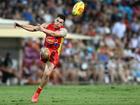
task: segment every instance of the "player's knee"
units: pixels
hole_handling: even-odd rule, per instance
[[[41,51],[41,57],[44,59],[49,59],[50,53],[49,49],[45,48],[42,48]]]
[[[44,53],[42,53],[41,56],[43,59],[49,59],[49,55]]]

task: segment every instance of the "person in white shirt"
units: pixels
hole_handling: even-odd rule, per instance
[[[121,39],[125,36],[126,28],[126,26],[122,18],[120,21],[118,21],[113,25],[112,30],[112,34],[116,36]]]

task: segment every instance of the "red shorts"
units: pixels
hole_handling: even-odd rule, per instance
[[[57,50],[52,50],[54,49],[46,48],[49,49],[49,53],[48,56],[49,54],[49,59],[45,59],[41,57],[41,61],[44,63],[46,63],[48,61],[52,63],[53,63],[56,67],[59,61],[59,55]]]

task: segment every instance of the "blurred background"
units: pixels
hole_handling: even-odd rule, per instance
[[[138,84],[140,81],[140,4],[140,0],[83,0],[86,4],[86,8],[84,14],[78,17],[72,15],[71,13],[73,5],[78,1],[76,0],[0,0],[0,85],[30,85],[39,84],[42,75],[43,69],[42,65],[40,61],[40,49],[43,44],[43,37],[42,33],[35,32],[31,33],[18,28],[15,29],[14,24],[16,22],[23,24],[31,24],[35,25],[45,23],[51,23],[58,13],[62,13],[66,16],[66,20],[65,25],[68,30],[69,34],[64,43],[61,55],[59,64],[52,76],[49,84],[53,85],[66,84],[131,84]]]

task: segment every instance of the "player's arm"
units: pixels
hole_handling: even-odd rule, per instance
[[[40,31],[41,31],[52,36],[59,37],[65,37],[67,34],[67,30],[65,28],[61,28],[60,31],[55,31],[49,30],[41,26],[40,27]]]
[[[15,23],[15,27],[19,27],[24,29],[28,31],[34,32],[35,31],[39,31],[39,27],[40,29],[39,25],[35,26],[34,25],[30,25],[26,24],[27,25],[22,25],[18,23]]]

